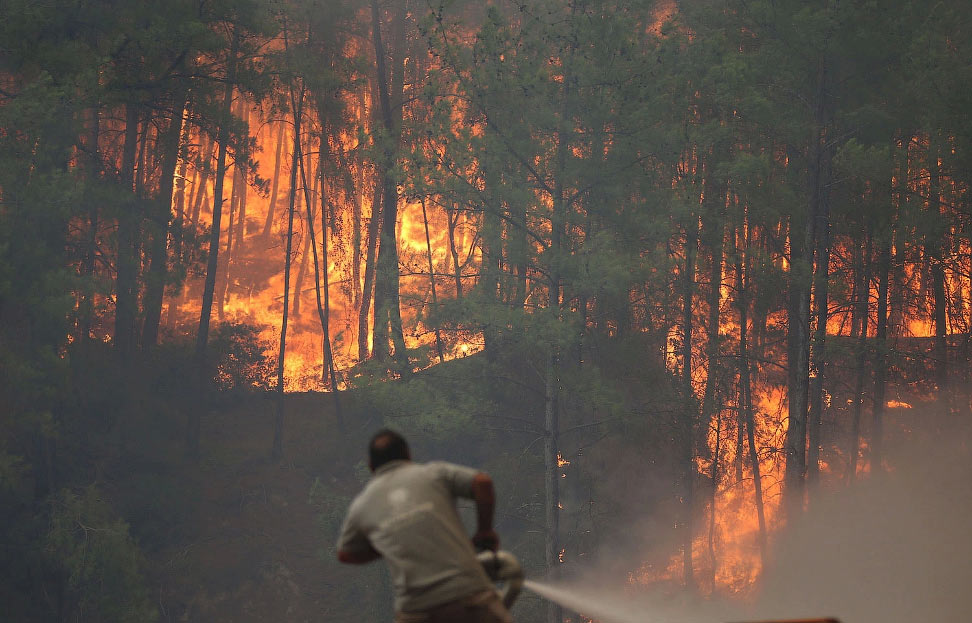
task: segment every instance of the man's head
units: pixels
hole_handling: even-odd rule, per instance
[[[369,444],[369,466],[373,472],[386,463],[397,460],[411,460],[410,451],[407,443],[401,435],[389,429],[381,429],[373,436]]]

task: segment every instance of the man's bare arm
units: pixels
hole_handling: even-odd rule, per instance
[[[472,484],[472,497],[477,507],[477,530],[472,540],[476,548],[497,550],[499,546],[499,538],[493,528],[493,521],[495,502],[495,495],[492,481],[488,474],[481,472],[474,477]]]
[[[369,546],[367,551],[354,552],[343,550],[339,550],[337,554],[338,560],[343,563],[350,564],[364,564],[375,560],[381,557],[381,554]]]

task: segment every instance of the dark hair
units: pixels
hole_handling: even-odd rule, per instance
[[[408,444],[400,434],[389,429],[382,429],[375,433],[369,444],[369,467],[374,470],[387,463],[396,460],[410,460],[410,453]]]

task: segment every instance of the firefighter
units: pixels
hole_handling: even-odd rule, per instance
[[[383,556],[388,565],[395,594],[395,623],[512,623],[511,616],[500,600],[489,578],[476,558],[475,548],[497,550],[500,539],[493,529],[494,493],[492,481],[487,474],[474,469],[444,462],[413,463],[405,438],[393,431],[384,428],[373,436],[369,445],[369,466],[374,476],[350,505],[338,542],[338,559],[343,563],[364,564]],[[477,529],[470,541],[455,507],[458,497],[472,499],[476,505]]]

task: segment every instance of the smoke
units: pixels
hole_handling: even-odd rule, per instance
[[[836,617],[844,623],[912,623],[916,621],[965,621],[972,609],[972,536],[969,529],[972,511],[972,453],[968,425],[951,423],[928,438],[912,435],[892,456],[888,473],[864,475],[853,486],[839,481],[811,501],[810,510],[772,537],[772,556],[756,593],[745,599],[701,598],[621,584],[602,569],[574,569],[572,581],[548,584],[529,582],[527,588],[581,614],[605,623],[663,622],[705,622]],[[618,561],[635,570],[640,560]]]
[[[836,616],[846,623],[889,623],[927,620],[948,621],[966,620],[972,608],[972,539],[969,532],[969,518],[972,511],[972,461],[970,457],[968,426],[948,425],[930,439],[913,438],[896,453],[893,472],[872,476],[853,486],[825,496],[811,506],[811,511],[783,532],[775,545],[775,561],[767,573],[760,591],[759,614],[766,616]]]

